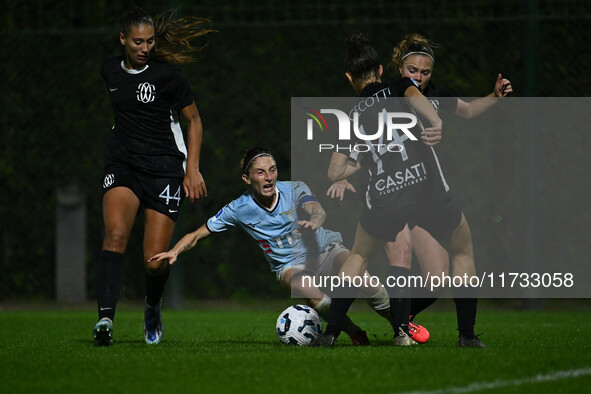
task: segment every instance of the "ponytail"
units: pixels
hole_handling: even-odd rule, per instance
[[[127,35],[133,26],[138,26],[142,24],[147,24],[153,26],[156,40],[156,44],[151,54],[154,59],[170,63],[182,64],[196,61],[195,54],[205,46],[195,47],[192,42],[194,39],[216,31],[202,26],[210,21],[205,18],[199,18],[191,16],[174,19],[175,9],[162,12],[152,19],[146,11],[139,7],[135,7],[125,18],[122,25],[122,31],[124,35]]]
[[[346,39],[346,48],[344,61],[346,72],[350,73],[353,79],[358,82],[361,82],[373,77],[379,78],[379,69],[380,65],[377,53],[374,48],[370,45],[369,40],[361,33],[354,33]]]

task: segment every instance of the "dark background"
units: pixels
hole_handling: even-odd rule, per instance
[[[208,17],[217,33],[208,35],[208,45],[200,54],[198,63],[182,66],[183,73],[192,85],[204,127],[201,167],[210,196],[197,206],[185,202],[177,228],[177,237],[195,228],[243,191],[238,163],[245,150],[258,144],[274,150],[283,180],[290,178],[290,98],[300,96],[350,96],[354,94],[345,78],[343,66],[344,38],[352,32],[363,31],[371,40],[386,66],[393,46],[407,33],[418,32],[438,43],[433,80],[452,89],[458,96],[479,97],[491,92],[498,72],[511,79],[515,97],[582,97],[591,94],[591,40],[587,34],[591,20],[591,4],[586,1],[369,1],[190,1],[142,1],[137,3],[153,15],[178,6],[178,14]],[[79,185],[86,195],[88,298],[94,297],[95,267],[102,241],[101,184],[105,148],[113,118],[100,68],[105,59],[123,52],[117,38],[121,19],[135,5],[135,1],[8,1],[2,11],[0,79],[2,83],[0,122],[3,143],[0,149],[1,204],[0,299],[46,300],[54,299],[56,188],[73,183]],[[437,150],[446,166],[448,180],[471,224],[477,260],[489,265],[497,261],[544,261],[554,263],[589,264],[588,152],[590,126],[582,123],[581,129],[515,136],[482,134],[456,136],[451,130]],[[184,298],[284,297],[257,245],[238,230],[208,238],[175,265],[175,286]],[[144,298],[140,216],[127,252],[124,299]],[[330,213],[335,204],[324,201]],[[394,74],[386,69],[386,79]]]

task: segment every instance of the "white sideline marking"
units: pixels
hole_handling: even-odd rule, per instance
[[[512,386],[520,386],[525,384],[546,382],[591,375],[591,367],[584,368],[559,371],[549,374],[539,374],[534,377],[510,380],[497,380],[489,382],[476,382],[463,387],[451,387],[430,391],[413,391],[408,394],[435,394],[458,393],[465,393]]]

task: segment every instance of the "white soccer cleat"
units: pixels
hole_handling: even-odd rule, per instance
[[[400,328],[399,329],[399,333],[394,338],[394,345],[397,346],[408,346],[417,345],[418,343],[411,338]]]

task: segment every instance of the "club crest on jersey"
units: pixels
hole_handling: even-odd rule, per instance
[[[143,82],[145,83],[140,83],[136,92],[137,94],[137,100],[143,103],[149,103],[154,101],[156,94],[156,90],[154,85],[147,82]]]
[[[114,182],[115,178],[114,174],[109,174],[105,176],[103,183],[103,188],[105,188],[105,189],[111,186]]]
[[[286,211],[280,213],[280,215],[284,215],[288,217],[292,223],[293,222],[295,221],[295,218],[293,214],[293,206],[292,208]]]

